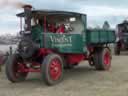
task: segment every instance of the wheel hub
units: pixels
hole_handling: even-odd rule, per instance
[[[50,65],[50,75],[53,80],[58,80],[61,75],[62,70],[61,67],[60,61],[58,59],[54,59],[54,61],[53,59]]]

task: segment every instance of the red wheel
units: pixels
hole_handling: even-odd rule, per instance
[[[21,59],[18,55],[14,54],[15,55],[11,55],[8,59],[6,66],[6,73],[8,80],[10,80],[12,82],[17,82],[24,81],[27,76],[28,73],[26,72],[19,71],[22,70],[23,67],[25,67],[25,64],[23,64],[22,57]]]
[[[95,52],[95,56],[94,54],[95,58],[94,60],[95,62],[95,68],[98,70],[109,70],[111,66],[111,53],[109,49],[108,48],[104,48],[101,50],[97,50],[97,52]]]
[[[43,62],[42,67],[43,78],[46,84],[51,85],[57,84],[58,83],[62,80],[63,74],[63,64],[64,64],[62,59],[59,55],[53,54],[49,54],[51,55],[46,56]]]
[[[111,57],[109,52],[106,52],[104,55],[104,62],[105,66],[110,67],[111,61]]]
[[[50,64],[50,75],[52,80],[58,80],[61,75],[62,70],[61,65],[61,64],[60,60],[56,58],[57,59],[53,59]]]

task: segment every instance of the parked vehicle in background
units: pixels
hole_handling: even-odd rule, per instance
[[[124,51],[128,50],[128,21],[126,20],[121,23],[117,25],[116,35],[116,39],[115,48],[114,47],[115,51],[115,55],[120,55],[121,50],[122,51]]]

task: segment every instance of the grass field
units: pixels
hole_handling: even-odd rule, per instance
[[[112,65],[111,69],[108,71],[97,71],[93,68],[89,66],[87,62],[81,62],[79,66],[71,70],[66,70],[64,74],[64,79],[61,83],[51,87],[46,86],[43,82],[41,78],[41,74],[37,73],[38,74],[34,73],[35,74],[30,73],[26,81],[19,83],[17,83],[13,84],[8,81],[6,77],[4,68],[4,66],[2,71],[0,74],[0,96],[128,96],[128,53],[124,52],[126,53],[122,53],[121,56],[113,56]]]
[[[25,82],[17,83],[13,84],[8,81],[5,75],[4,68],[2,73],[0,73],[0,96],[128,96],[128,56],[113,56],[112,66],[111,70],[106,72],[100,71],[100,72],[95,70],[95,69],[88,66],[87,62],[82,62],[77,68],[70,70],[65,71],[64,80],[59,84],[55,86],[51,87],[46,86],[41,79],[41,75],[39,74],[30,74]]]

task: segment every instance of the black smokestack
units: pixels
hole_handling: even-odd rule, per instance
[[[30,5],[24,5],[23,8],[24,8],[25,20],[25,33],[29,33],[27,34],[31,33],[31,18],[32,10],[32,6]]]

